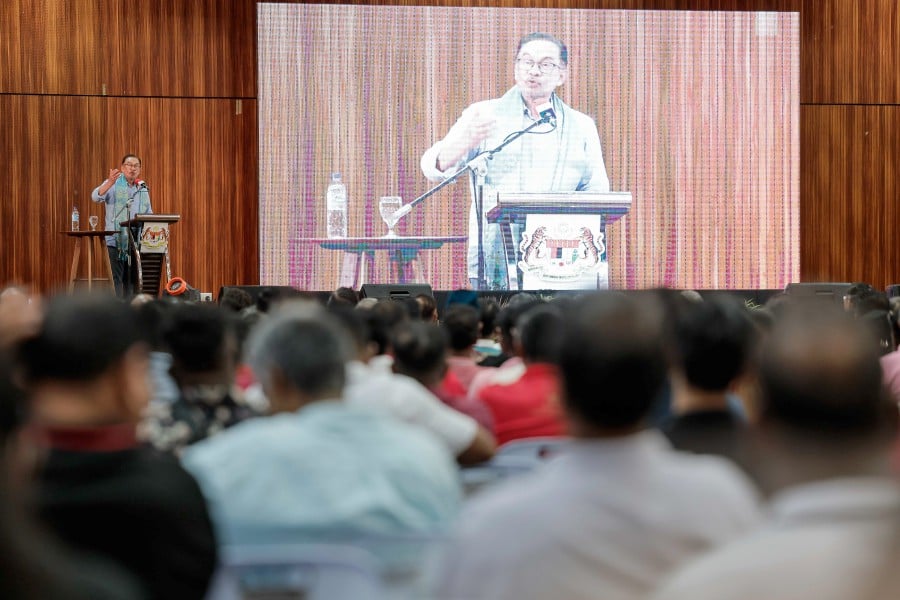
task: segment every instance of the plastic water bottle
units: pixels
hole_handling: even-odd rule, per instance
[[[71,216],[71,231],[80,231],[80,214],[76,205],[73,209]]]
[[[346,186],[342,182],[340,173],[336,172],[331,174],[331,182],[328,186],[326,196],[326,211],[327,237],[332,238],[342,238],[347,237],[348,226],[347,225],[348,220],[347,217],[348,210],[347,205],[347,193]]]

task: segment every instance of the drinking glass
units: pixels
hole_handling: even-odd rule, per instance
[[[89,218],[89,223],[92,231],[96,231],[99,221],[99,217],[95,215],[91,215]]]
[[[388,232],[385,237],[397,237],[394,228],[398,219],[395,215],[402,205],[402,198],[398,196],[385,196],[380,198],[379,203],[379,208],[380,214],[383,220],[388,227]]]

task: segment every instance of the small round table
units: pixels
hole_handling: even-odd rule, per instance
[[[105,236],[117,234],[116,231],[97,230],[95,231],[87,230],[85,231],[67,231],[59,232],[69,237],[74,238],[75,242],[68,286],[68,290],[70,294],[74,292],[76,281],[86,281],[88,291],[92,291],[94,281],[103,282],[115,293],[115,287],[108,252],[105,247]],[[106,272],[106,277],[94,277],[93,270],[94,249],[96,240],[100,240],[101,250],[101,270]],[[87,271],[85,277],[78,277],[79,263],[82,241],[87,238]]]

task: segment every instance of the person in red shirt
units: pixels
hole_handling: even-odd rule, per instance
[[[554,304],[538,305],[523,314],[517,322],[514,343],[516,354],[521,357],[526,367],[524,372],[514,379],[485,386],[478,393],[478,397],[491,411],[494,422],[494,430],[499,445],[517,439],[548,436],[562,436],[566,434],[560,402],[559,377],[556,364],[561,344],[562,314]]]

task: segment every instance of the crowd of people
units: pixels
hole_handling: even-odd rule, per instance
[[[324,302],[304,293],[252,296],[238,288],[226,288],[217,303],[75,294],[43,298],[15,286],[0,292],[0,596],[7,598],[205,598],[227,547],[320,543],[364,546],[380,558],[376,540],[432,540],[417,562],[422,576],[401,597],[461,599],[704,599],[886,599],[900,596],[900,481],[897,474],[896,421],[900,387],[897,312],[884,294],[858,283],[838,303],[777,295],[764,306],[749,306],[733,297],[660,290],[542,297],[520,292],[501,303],[475,294],[452,294],[441,308],[432,297],[375,300],[341,287]],[[532,440],[553,441],[553,453],[511,476],[506,470],[475,490],[464,485],[468,473],[490,471],[507,449]]]

